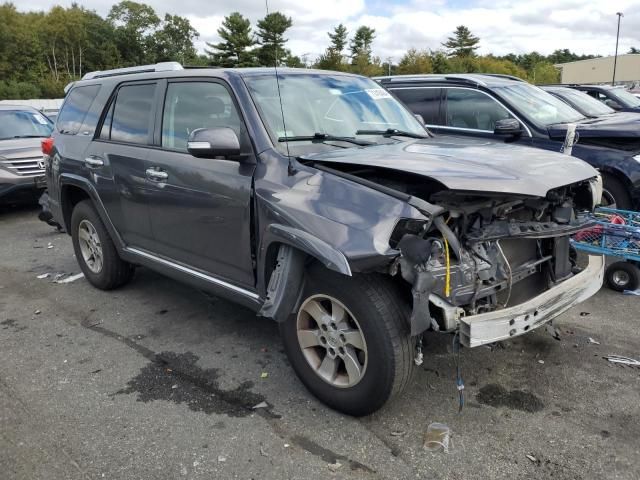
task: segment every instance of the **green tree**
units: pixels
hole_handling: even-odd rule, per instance
[[[637,48],[632,46],[628,52],[630,54],[640,54],[640,49]]]
[[[254,53],[252,49],[257,43],[252,33],[250,21],[238,12],[234,12],[224,18],[222,25],[217,31],[219,36],[222,38],[222,42],[216,44],[206,43],[210,50],[205,50],[214,64],[226,67],[247,67],[257,65]]]
[[[321,55],[315,63],[315,67],[330,70],[342,71],[347,70],[343,60],[343,52],[347,45],[347,37],[348,33],[346,28],[343,24],[339,24],[333,31],[328,33],[330,40],[330,44],[325,53]]]
[[[560,80],[560,73],[558,69],[554,67],[554,65],[548,62],[541,62],[536,64],[528,76],[530,81],[535,84],[549,84],[558,83]]]
[[[398,64],[396,71],[399,74],[418,74],[431,73],[433,72],[433,68],[431,60],[431,56],[428,51],[424,50],[420,51],[414,48],[410,48],[403,56]]]
[[[129,65],[139,65],[153,62],[151,51],[152,51],[153,34],[162,22],[152,7],[148,5],[139,3],[129,0],[123,0],[111,8],[107,18],[115,26],[116,42],[123,63]]]
[[[457,27],[452,36],[448,38],[446,42],[442,44],[448,51],[450,56],[462,57],[465,56],[473,56],[478,47],[480,39],[472,34],[466,26],[462,25]]]
[[[197,56],[197,52],[194,46],[194,40],[199,37],[198,32],[192,27],[190,22],[187,18],[176,15],[166,14],[162,23],[162,27],[154,32],[150,41],[150,48],[152,49],[154,62],[174,61],[178,61],[184,64],[189,63]]]
[[[257,30],[258,42],[260,46],[257,52],[258,63],[263,66],[285,65],[291,54],[285,47],[287,40],[284,35],[286,31],[292,26],[292,19],[279,12],[274,12],[269,14],[257,22]]]
[[[365,26],[360,26],[356,31],[351,41],[350,46],[352,65],[363,64],[367,64],[371,63],[372,47],[373,41],[375,38],[375,29]]]

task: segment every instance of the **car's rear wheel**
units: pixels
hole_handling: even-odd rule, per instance
[[[603,192],[601,205],[605,207],[618,209],[629,210],[631,209],[632,205],[631,199],[629,194],[623,183],[617,178],[608,174],[603,174]]]
[[[407,387],[413,369],[414,343],[409,334],[407,306],[402,300],[396,287],[389,279],[377,274],[348,277],[317,266],[310,271],[301,303],[297,313],[281,324],[281,332],[286,352],[294,370],[307,388],[322,401],[334,409],[351,415],[360,416],[374,412]]]
[[[133,266],[120,259],[114,244],[97,212],[90,200],[85,200],[78,203],[74,208],[71,219],[71,229],[74,252],[82,272],[90,283],[99,289],[108,290],[116,288],[128,282],[133,274]]]
[[[606,280],[609,287],[614,290],[621,292],[625,290],[637,290],[640,286],[640,269],[632,263],[624,261],[618,261],[608,266],[606,270]]]

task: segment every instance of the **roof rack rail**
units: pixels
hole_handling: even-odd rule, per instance
[[[511,80],[523,82],[526,81],[521,78],[516,76],[505,74],[485,73],[480,74],[482,75],[489,76],[493,77],[509,79]]]
[[[82,77],[82,80],[86,80],[100,78],[140,73],[157,72],[182,70],[183,68],[181,64],[177,62],[162,62],[157,64],[143,65],[109,70],[89,72]]]

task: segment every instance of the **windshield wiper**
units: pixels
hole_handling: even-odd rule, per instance
[[[12,138],[12,139],[31,138],[44,138],[44,136],[42,135],[17,135],[10,138]]]
[[[315,132],[313,135],[307,136],[302,136],[280,137],[278,139],[279,142],[313,141],[317,142],[328,141],[341,141],[361,146],[366,146],[373,145],[376,143],[362,140],[358,140],[352,137],[333,136],[333,135]]]
[[[385,130],[360,130],[356,131],[356,135],[381,135],[385,137],[398,136],[405,136],[405,137],[421,139],[425,138],[429,138],[428,136],[412,132],[390,128]]]

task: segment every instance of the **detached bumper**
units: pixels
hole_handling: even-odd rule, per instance
[[[460,333],[461,343],[468,347],[473,347],[507,339],[524,334],[547,323],[570,308],[595,294],[602,287],[604,272],[604,256],[589,256],[588,266],[578,274],[524,303],[497,311],[460,318]]]

